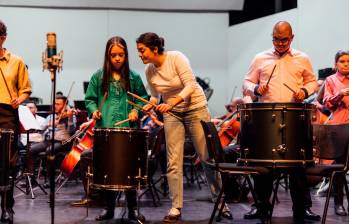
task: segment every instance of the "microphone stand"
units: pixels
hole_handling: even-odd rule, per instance
[[[50,188],[49,201],[51,212],[51,224],[54,224],[55,210],[55,158],[55,154],[54,145],[55,141],[54,137],[55,133],[55,105],[56,99],[55,101],[56,89],[56,72],[61,70],[63,61],[63,52],[61,51],[58,55],[54,55],[48,59],[47,55],[47,51],[45,51],[42,56],[43,66],[43,70],[48,69],[50,73],[51,85],[52,108],[51,109],[52,116],[51,147],[50,153],[47,156],[47,160],[49,176]]]

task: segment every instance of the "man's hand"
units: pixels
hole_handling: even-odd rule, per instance
[[[262,96],[263,95],[269,90],[269,86],[267,85],[259,85],[256,91],[257,91],[258,94]]]
[[[349,95],[349,88],[345,88],[340,90],[340,94],[343,96],[345,96]]]
[[[16,109],[17,108],[19,107],[20,103],[19,99],[17,98],[11,100],[11,104],[12,108]]]
[[[297,102],[302,102],[304,99],[306,94],[305,93],[303,89],[299,89],[298,91],[293,94],[293,96]]]

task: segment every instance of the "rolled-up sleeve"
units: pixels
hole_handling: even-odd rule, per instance
[[[313,94],[317,87],[317,84],[315,74],[314,74],[312,66],[309,59],[307,58],[305,58],[302,64],[304,65],[303,78],[303,89],[304,87],[307,91],[309,95]]]
[[[20,96],[24,94],[26,94],[30,95],[32,92],[32,90],[31,83],[30,83],[28,71],[24,63],[24,62],[21,61],[19,64],[18,71],[18,96]]]
[[[243,92],[248,96],[254,96],[254,90],[256,86],[259,82],[259,75],[260,77],[258,66],[259,68],[259,64],[257,58],[255,57],[252,61],[249,67],[249,69],[246,75],[245,76],[243,84]]]
[[[174,62],[177,73],[184,86],[182,90],[178,95],[184,99],[188,98],[192,95],[195,90],[196,86],[196,82],[195,77],[191,68],[189,61],[185,55],[181,53],[178,53],[177,57],[176,57]]]

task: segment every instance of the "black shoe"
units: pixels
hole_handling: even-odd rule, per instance
[[[138,221],[142,223],[145,223],[146,220],[144,215],[140,213],[137,209],[129,209],[128,212],[128,219],[132,221]]]
[[[3,210],[1,216],[1,222],[6,223],[13,223],[13,213],[11,212],[9,212],[5,210]]]
[[[345,209],[343,205],[335,205],[335,213],[340,216],[347,216],[347,211],[346,213]]]
[[[320,215],[318,215],[313,212],[312,212],[310,208],[306,208],[304,211],[304,219],[316,221],[320,221],[321,219]]]
[[[244,214],[244,219],[259,219],[261,216],[260,212],[258,210],[255,206],[252,206],[250,211]]]
[[[114,210],[104,209],[103,209],[101,213],[94,219],[97,221],[99,221],[111,219],[114,217]]]

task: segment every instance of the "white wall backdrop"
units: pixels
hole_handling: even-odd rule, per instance
[[[144,73],[144,67],[137,54],[135,40],[141,33],[151,31],[157,33],[165,38],[165,48],[169,50],[180,50],[189,57],[196,76],[206,77],[212,80],[210,84],[215,90],[213,95],[209,102],[211,110],[215,113],[216,108],[221,107],[220,99],[224,97],[224,92],[219,90],[225,83],[227,75],[227,53],[226,49],[227,43],[228,13],[176,13],[109,10],[73,10],[22,8],[0,7],[0,18],[8,25],[8,38],[5,43],[5,47],[24,58],[28,65],[33,86],[33,96],[43,97],[44,103],[49,103],[51,84],[48,71],[42,72],[41,53],[46,49],[46,32],[57,32],[57,51],[64,49],[64,57],[63,72],[57,75],[57,89],[67,93],[72,82],[76,81],[71,96],[71,100],[84,99],[82,82],[89,80],[93,72],[102,65],[105,45],[108,38],[115,35],[123,36],[128,44],[131,68],[141,73],[144,82],[146,83]]]
[[[138,58],[135,46],[135,40],[140,33],[149,31],[156,32],[165,38],[165,47],[169,50],[179,50],[186,54],[190,60],[195,73],[202,78],[210,78],[210,86],[214,89],[214,93],[209,102],[209,107],[214,116],[225,112],[223,105],[228,103],[236,86],[235,96],[240,96],[243,78],[254,55],[263,50],[272,47],[271,34],[273,25],[280,20],[289,20],[293,26],[295,38],[292,46],[307,53],[311,58],[315,72],[319,69],[332,66],[334,53],[339,49],[349,49],[347,22],[349,18],[349,14],[345,11],[349,6],[349,0],[298,0],[298,8],[230,27],[228,27],[228,13],[180,13],[140,11],[58,9],[0,7],[0,19],[5,21],[8,26],[8,39],[5,43],[6,47],[24,58],[30,69],[30,75],[33,85],[33,96],[43,97],[45,104],[50,102],[50,83],[48,71],[42,72],[41,53],[46,49],[46,32],[57,32],[57,50],[64,49],[64,71],[58,75],[57,89],[67,93],[72,81],[76,81],[71,97],[72,100],[83,99],[83,92],[82,81],[88,81],[91,75],[102,63],[105,44],[107,39],[114,35],[120,35],[126,39],[130,53],[130,64],[133,69],[140,72],[144,81],[144,66]]]

